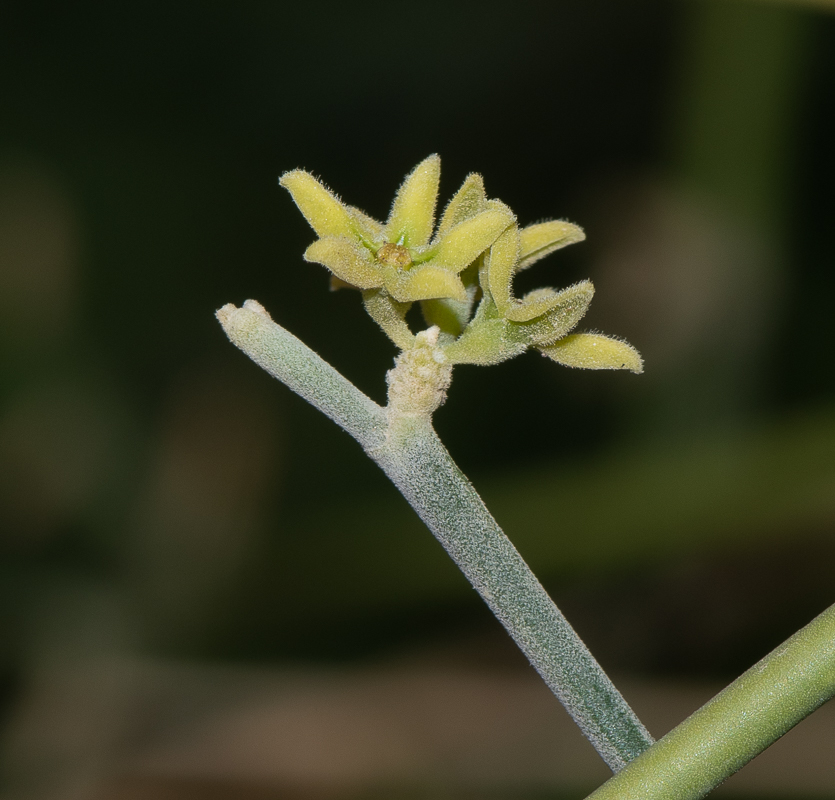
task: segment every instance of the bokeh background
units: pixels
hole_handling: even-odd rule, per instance
[[[251,296],[378,402],[395,352],[348,291],[329,293],[326,272],[300,258],[313,234],[275,179],[295,166],[312,170],[349,202],[383,218],[401,177],[430,152],[443,156],[442,199],[473,170],[526,223],[556,216],[583,224],[589,241],[551,257],[520,278],[519,290],[592,278],[598,291],[585,327],[624,336],[645,355],[645,375],[570,371],[530,354],[495,368],[460,367],[435,427],[523,554],[658,737],[727,682],[834,601],[835,513],[835,256],[835,4],[721,0],[416,0],[412,3],[147,0],[130,4],[83,0],[68,4],[18,0],[4,7],[0,41],[0,796],[9,800],[356,798],[579,798],[604,780],[607,772],[410,509],[346,434],[260,371],[227,342],[212,312]],[[728,797],[835,797],[835,717],[827,706],[720,790]]]

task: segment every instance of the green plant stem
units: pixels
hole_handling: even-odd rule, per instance
[[[738,679],[592,794],[587,800],[694,800],[702,797],[755,757],[835,694],[835,606],[832,606],[750,669]]]
[[[652,744],[651,737],[490,514],[473,487],[454,462],[430,425],[425,420],[416,420],[396,438],[392,436],[382,449],[370,453],[427,525],[514,640],[612,770],[616,772]]]
[[[217,317],[231,341],[262,368],[335,422],[354,438],[366,451],[380,446],[385,440],[387,421],[385,410],[361,392],[350,382],[296,337],[272,321],[265,309],[255,301],[248,300],[240,310],[229,303],[217,312]]]
[[[617,771],[649,747],[653,740],[489,513],[467,478],[461,473],[434,432],[428,416],[404,416],[389,426],[385,410],[371,401],[305,345],[273,322],[259,305],[248,301],[241,310],[229,305],[217,313],[230,340],[257,363],[326,414],[352,435],[391,479],[461,569],[613,771]]]

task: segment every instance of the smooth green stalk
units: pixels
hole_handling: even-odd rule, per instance
[[[439,355],[431,335],[418,334],[422,346],[403,353],[389,377],[389,408],[380,408],[295,337],[271,321],[261,306],[249,300],[241,310],[227,304],[217,315],[231,341],[267,371],[302,396],[351,434],[391,479],[455,561],[613,771],[617,771],[653,744],[650,736],[489,513],[473,487],[452,460],[431,426],[430,413],[442,400],[450,369]]]
[[[702,797],[755,757],[835,694],[835,606],[832,606],[762,660],[591,795],[588,800],[694,800]]]

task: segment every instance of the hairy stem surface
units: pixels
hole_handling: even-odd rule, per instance
[[[488,511],[468,479],[460,471],[428,422],[417,420],[406,430],[400,430],[381,449],[369,452],[427,525],[604,759],[615,773],[651,745],[653,740]]]
[[[390,422],[384,409],[374,403],[296,338],[272,321],[259,305],[249,300],[241,310],[227,305],[217,315],[231,341],[267,371],[302,396],[347,430],[392,480],[461,569],[613,771],[618,771],[652,744],[651,737],[489,513],[473,487],[452,460],[432,428],[428,416],[402,416]]]

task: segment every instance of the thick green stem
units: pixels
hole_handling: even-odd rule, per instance
[[[832,606],[749,670],[717,696],[659,741],[590,796],[588,800],[694,800],[702,797],[755,757],[835,694],[835,606]]]
[[[353,436],[388,475],[458,565],[610,767],[616,771],[647,749],[653,740],[497,524],[466,477],[460,472],[433,430],[428,415],[404,413],[387,414],[296,338],[271,321],[260,306],[250,301],[241,309],[226,305],[217,315],[232,342],[269,372],[324,412]],[[428,366],[419,358],[419,368]]]

